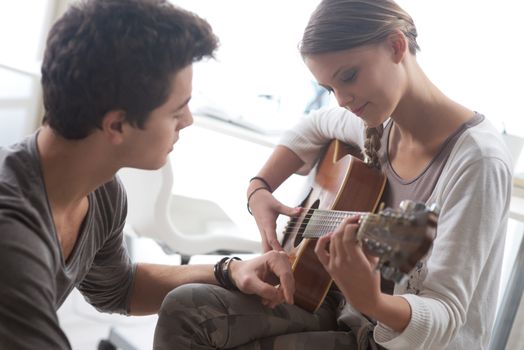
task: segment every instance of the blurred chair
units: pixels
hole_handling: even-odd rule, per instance
[[[503,292],[503,297],[497,312],[491,340],[489,346],[489,350],[501,350],[506,349],[510,350],[507,346],[512,330],[522,326],[515,325],[515,321],[519,308],[524,307],[521,303],[523,297],[524,285],[524,275],[522,271],[524,270],[524,237],[520,241],[520,246],[512,266],[511,272],[507,283],[502,290]]]
[[[195,254],[244,252],[249,253],[258,253],[261,249],[260,239],[251,237],[247,232],[242,232],[226,213],[214,202],[208,200],[183,196],[172,193],[173,181],[173,174],[169,158],[167,162],[160,170],[150,171],[126,168],[120,170],[118,174],[126,189],[128,200],[128,209],[127,224],[137,235],[151,238],[155,240],[169,253],[177,253],[187,257]]]

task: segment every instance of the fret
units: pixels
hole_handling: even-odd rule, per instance
[[[355,212],[331,210],[310,209],[304,216],[301,226],[299,229],[304,230],[303,235],[304,238],[318,238],[324,235],[335,231],[342,221],[348,217],[355,215],[362,215],[367,213],[361,212]]]

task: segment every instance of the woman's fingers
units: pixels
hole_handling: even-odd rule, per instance
[[[276,219],[271,222],[271,229],[265,231],[268,241],[268,245],[274,250],[279,251],[283,251],[283,248],[277,238],[276,227]],[[290,217],[294,217],[300,214],[302,208],[294,208],[288,207],[279,202],[278,201],[277,209],[277,213],[285,215]]]
[[[283,251],[283,249],[281,245],[276,236],[276,234],[277,233],[273,232],[269,234],[268,244],[271,248],[272,250],[279,251]]]
[[[302,209],[303,208],[297,207],[289,207],[279,202],[278,203],[277,208],[277,212],[284,215],[291,217],[295,217],[301,213]]]
[[[320,262],[326,267],[329,265],[330,257],[330,253],[329,249],[331,238],[332,233],[329,233],[319,238],[316,245],[314,250]]]
[[[343,221],[334,232],[325,235],[320,238],[319,239],[315,248],[315,252],[321,263],[327,268],[334,265],[337,266],[342,264],[342,261],[351,261],[354,248],[360,249],[360,247],[355,247],[359,244],[356,238],[356,233],[358,229],[359,216],[352,216],[343,220]]]

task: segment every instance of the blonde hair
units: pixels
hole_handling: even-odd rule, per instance
[[[410,53],[415,54],[420,49],[416,41],[417,31],[413,20],[410,15],[392,0],[323,0],[312,14],[304,32],[299,48],[300,52],[303,57],[313,54],[345,50],[368,44],[380,42],[396,30],[400,30],[407,38]]]

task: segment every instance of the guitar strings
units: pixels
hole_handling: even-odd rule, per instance
[[[290,234],[292,230],[298,227],[297,237],[312,238],[318,238],[335,230],[345,217],[349,216],[353,213],[338,211],[339,215],[335,217],[332,215],[315,215],[315,213],[307,213],[298,217],[291,218],[285,228],[283,234]],[[365,217],[364,222],[361,223],[361,228],[365,225],[379,225],[384,226],[384,222],[385,218],[381,215],[369,213],[365,213]],[[400,217],[397,218],[389,216],[386,220],[391,224],[398,224],[404,220]],[[365,231],[368,238],[381,237],[383,238],[383,234],[376,235],[372,232]],[[329,224],[321,219],[327,217],[329,218]],[[298,220],[302,220],[301,225],[297,226],[296,223]],[[323,211],[328,213],[331,211]],[[313,217],[316,219],[311,219]],[[406,241],[405,243],[410,243]]]
[[[288,222],[284,230],[284,234],[288,234],[293,230],[297,228],[305,231],[300,235],[310,237],[319,237],[330,232],[333,232],[344,219],[352,215],[365,215],[367,221],[378,221],[374,216],[367,212],[352,212],[331,210],[313,209],[309,209],[306,213],[297,217],[291,218]],[[296,225],[298,220],[301,220],[300,225]]]

